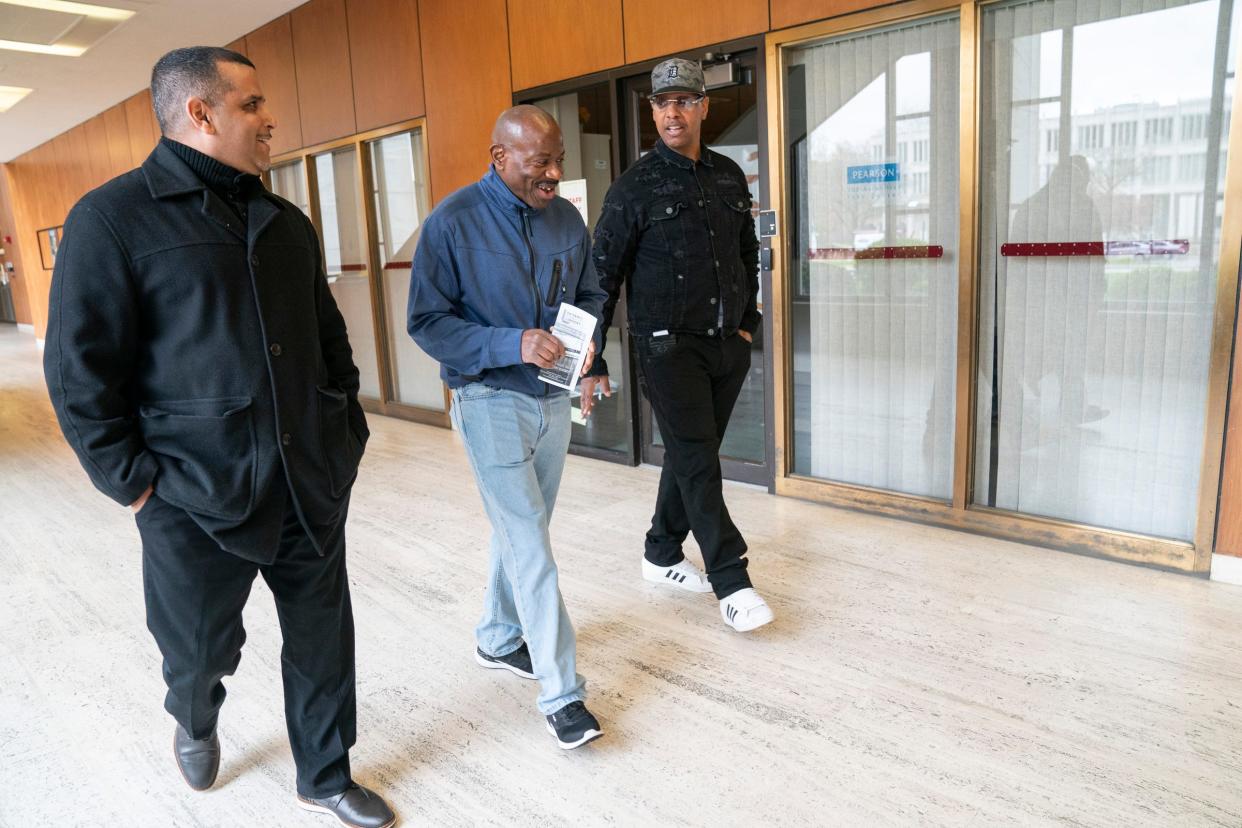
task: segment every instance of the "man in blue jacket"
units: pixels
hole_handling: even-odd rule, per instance
[[[603,735],[598,721],[585,707],[584,679],[576,673],[575,635],[560,593],[548,532],[571,434],[569,397],[562,389],[539,380],[539,369],[552,367],[565,352],[562,343],[548,331],[562,302],[568,302],[599,318],[605,297],[592,264],[589,235],[577,209],[555,194],[565,156],[561,132],[554,119],[536,106],[516,106],[501,114],[492,133],[491,168],[481,181],[454,192],[428,217],[413,261],[407,329],[418,345],[441,364],[441,376],[453,391],[452,419],[462,436],[493,529],[488,587],[483,616],[476,630],[478,664],[540,681],[539,707],[561,748],[572,749]],[[598,328],[583,367],[591,365],[599,336]]]

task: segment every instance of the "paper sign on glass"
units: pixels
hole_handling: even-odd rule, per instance
[[[566,180],[561,181],[558,186],[558,192],[560,196],[568,200],[580,213],[585,223],[589,223],[588,208],[587,179]]]
[[[563,344],[566,351],[553,367],[540,370],[539,379],[552,385],[571,390],[576,386],[597,322],[595,317],[579,308],[568,303],[561,303],[552,332]]]

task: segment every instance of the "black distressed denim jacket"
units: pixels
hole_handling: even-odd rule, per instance
[[[734,161],[705,147],[697,163],[656,141],[655,149],[636,162],[610,186],[594,231],[593,255],[601,286],[607,293],[601,327],[606,334],[624,283],[626,290],[630,334],[644,337],[665,332],[725,338],[740,329],[753,335],[762,320],[757,309],[759,247],[751,211],[751,198],[744,174]],[[589,374],[600,375],[609,373],[601,350]]]

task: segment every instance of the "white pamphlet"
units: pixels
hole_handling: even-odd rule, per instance
[[[560,306],[557,317],[551,332],[555,336],[564,344],[565,352],[553,367],[541,369],[539,379],[552,385],[571,390],[576,386],[597,322],[596,317],[568,303],[563,302]]]

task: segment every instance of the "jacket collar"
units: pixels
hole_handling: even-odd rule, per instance
[[[260,198],[252,199],[252,207],[249,212],[249,227],[254,233],[247,233],[248,229],[177,154],[161,142],[155,148],[143,163],[141,168],[152,197],[156,199],[166,199],[197,192],[203,193],[202,213],[244,239],[249,235],[257,236],[283,208],[282,202],[263,187]]]
[[[194,173],[192,169],[167,146],[160,141],[141,166],[149,189],[153,198],[161,199],[206,189],[207,185]]]
[[[496,171],[494,167],[489,165],[489,169],[485,176],[480,180],[479,185],[490,202],[495,206],[503,211],[516,211],[526,216],[530,216],[538,211],[523,201],[514,194]]]
[[[657,138],[655,145],[655,151],[665,162],[684,169],[692,169],[696,162],[668,147],[662,140]],[[699,162],[708,167],[713,167],[710,150],[705,144],[701,144]]]

